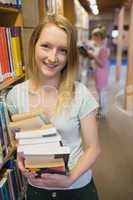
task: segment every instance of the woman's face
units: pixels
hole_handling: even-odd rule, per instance
[[[40,75],[44,77],[50,78],[54,77],[59,76],[62,70],[65,66],[67,61],[68,47],[68,42],[67,33],[62,29],[53,24],[47,24],[43,29],[37,42],[35,46],[35,58],[36,64],[38,68],[39,72]]]
[[[100,36],[92,35],[92,40],[97,44],[98,43],[99,44],[102,40]]]

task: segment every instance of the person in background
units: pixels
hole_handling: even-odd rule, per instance
[[[76,33],[74,28],[68,20],[62,16],[48,15],[44,19],[35,29],[31,35],[29,47],[29,62],[30,78],[24,82],[17,85],[11,90],[9,92],[7,96],[7,104],[11,114],[32,111],[40,108],[45,110],[43,113],[59,131],[61,135],[63,144],[69,145],[70,149],[70,155],[68,165],[70,170],[69,175],[51,174],[46,173],[42,174],[40,178],[37,178],[35,173],[29,172],[24,165],[24,157],[18,153],[17,160],[19,168],[24,176],[26,176],[28,180],[28,185],[26,193],[26,200],[50,200],[54,199],[61,200],[98,200],[98,197],[95,185],[93,181],[91,168],[100,154],[100,147],[95,116],[98,105],[96,101],[87,88],[81,83],[76,81],[77,63]],[[53,103],[46,105],[45,99],[46,95],[51,95],[51,91],[47,94],[45,88],[51,87],[55,92]]]
[[[79,80],[80,81],[87,86],[88,86],[88,80],[92,73],[92,69],[90,63],[91,65],[90,60],[88,57],[88,54],[85,48],[84,49],[84,45],[80,45],[78,48],[79,54],[79,66],[78,64],[79,68],[79,72],[78,76]]]
[[[95,74],[96,88],[98,93],[99,99],[99,103],[100,105],[98,115],[97,113],[98,118],[105,118],[107,114],[108,110],[108,95],[107,90],[109,74],[109,54],[110,56],[109,50],[107,47],[107,45],[106,32],[104,27],[97,27],[99,28],[95,28],[92,32],[92,40],[94,44],[94,50],[88,50],[88,56],[92,58],[93,62],[93,65],[95,69]]]

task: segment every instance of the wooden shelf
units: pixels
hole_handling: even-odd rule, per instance
[[[16,13],[20,12],[20,9],[15,8],[11,7],[6,7],[2,6],[4,7],[0,6],[0,12],[3,13],[10,13],[8,12],[12,13]]]
[[[13,153],[15,152],[16,148],[15,146],[13,147],[9,150],[9,152],[5,158],[4,157],[4,161],[3,164],[7,162],[10,158]]]
[[[15,146],[11,148],[8,153],[3,160],[3,163],[0,164],[0,169],[2,169],[3,165],[9,160],[15,151],[16,150],[16,146]]]
[[[0,86],[0,91],[6,88],[12,84],[25,77],[25,74],[22,74],[22,75],[16,78],[14,78],[8,79],[1,83]]]

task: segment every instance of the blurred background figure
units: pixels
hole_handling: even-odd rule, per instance
[[[87,43],[88,49],[88,55],[92,60],[91,64],[92,64],[93,69],[95,70],[95,76],[96,88],[98,93],[99,99],[99,103],[100,105],[99,110],[97,116],[101,118],[105,118],[107,114],[108,110],[108,97],[107,90],[109,74],[109,58],[110,54],[109,50],[107,46],[107,42],[106,31],[104,27],[100,26],[99,26],[92,31],[91,37],[91,41],[88,41],[88,45]],[[90,48],[90,44],[94,46],[93,47],[91,50]]]
[[[84,43],[80,45],[79,45],[78,49],[79,53],[79,76],[78,74],[79,81],[80,81],[87,86],[88,86],[88,83],[89,77],[90,79],[93,72],[93,69],[91,65],[91,60],[89,58],[87,50],[85,45]]]

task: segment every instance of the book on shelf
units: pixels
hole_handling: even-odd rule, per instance
[[[17,163],[12,157],[8,162],[0,171],[0,195],[2,196],[2,200],[15,200],[20,199],[20,194],[24,191],[25,185],[26,182],[25,182],[24,178],[21,173],[19,169],[18,168]]]
[[[21,36],[21,28],[19,27],[0,27],[0,82],[2,82],[7,79],[11,79],[19,76],[22,75],[23,71],[23,58]]]
[[[0,181],[0,192],[2,199],[3,200],[10,200],[10,194],[9,196],[8,186],[7,177],[2,177]]]
[[[1,41],[0,43],[0,83],[3,82],[4,78],[3,77],[2,64],[2,50]],[[1,39],[0,38],[0,40],[1,40]]]
[[[10,28],[11,34],[11,42],[12,50],[13,62],[15,71],[16,77],[21,75],[22,73],[22,52],[21,54],[22,50],[21,46],[20,33],[20,29],[21,31],[20,27],[12,27]]]
[[[7,128],[7,132],[9,139],[10,145],[13,146],[14,146],[15,137],[14,136],[12,132],[9,127],[10,118],[9,115],[7,106],[6,101],[6,94],[7,96],[6,89],[4,92],[3,90],[0,98],[0,102],[3,104],[3,108],[5,117],[5,124]]]
[[[1,150],[0,155],[1,159],[1,163],[0,164],[2,164],[5,156],[8,154],[9,150],[11,147],[12,146],[8,130],[6,118],[5,114],[5,110],[2,100],[1,102],[1,97],[0,99],[0,140],[1,148],[0,146]]]
[[[13,170],[9,169],[7,169],[7,177],[9,189],[9,192],[12,200],[13,199],[14,200],[15,199],[15,195],[14,190],[12,177],[11,173],[13,173]]]
[[[17,8],[21,8],[22,2],[22,0],[0,0],[0,5],[3,6]]]
[[[12,77],[14,78],[15,76],[15,70],[13,60],[13,51],[11,43],[11,34],[10,27],[6,27],[5,29],[7,41],[8,55],[9,62],[10,66],[10,72]]]
[[[11,77],[10,66],[8,52],[7,42],[6,33],[6,28],[4,27],[0,27],[0,44],[1,48],[0,46],[1,54],[0,52],[1,65],[1,69],[3,77],[3,80],[8,79],[6,78]]]

